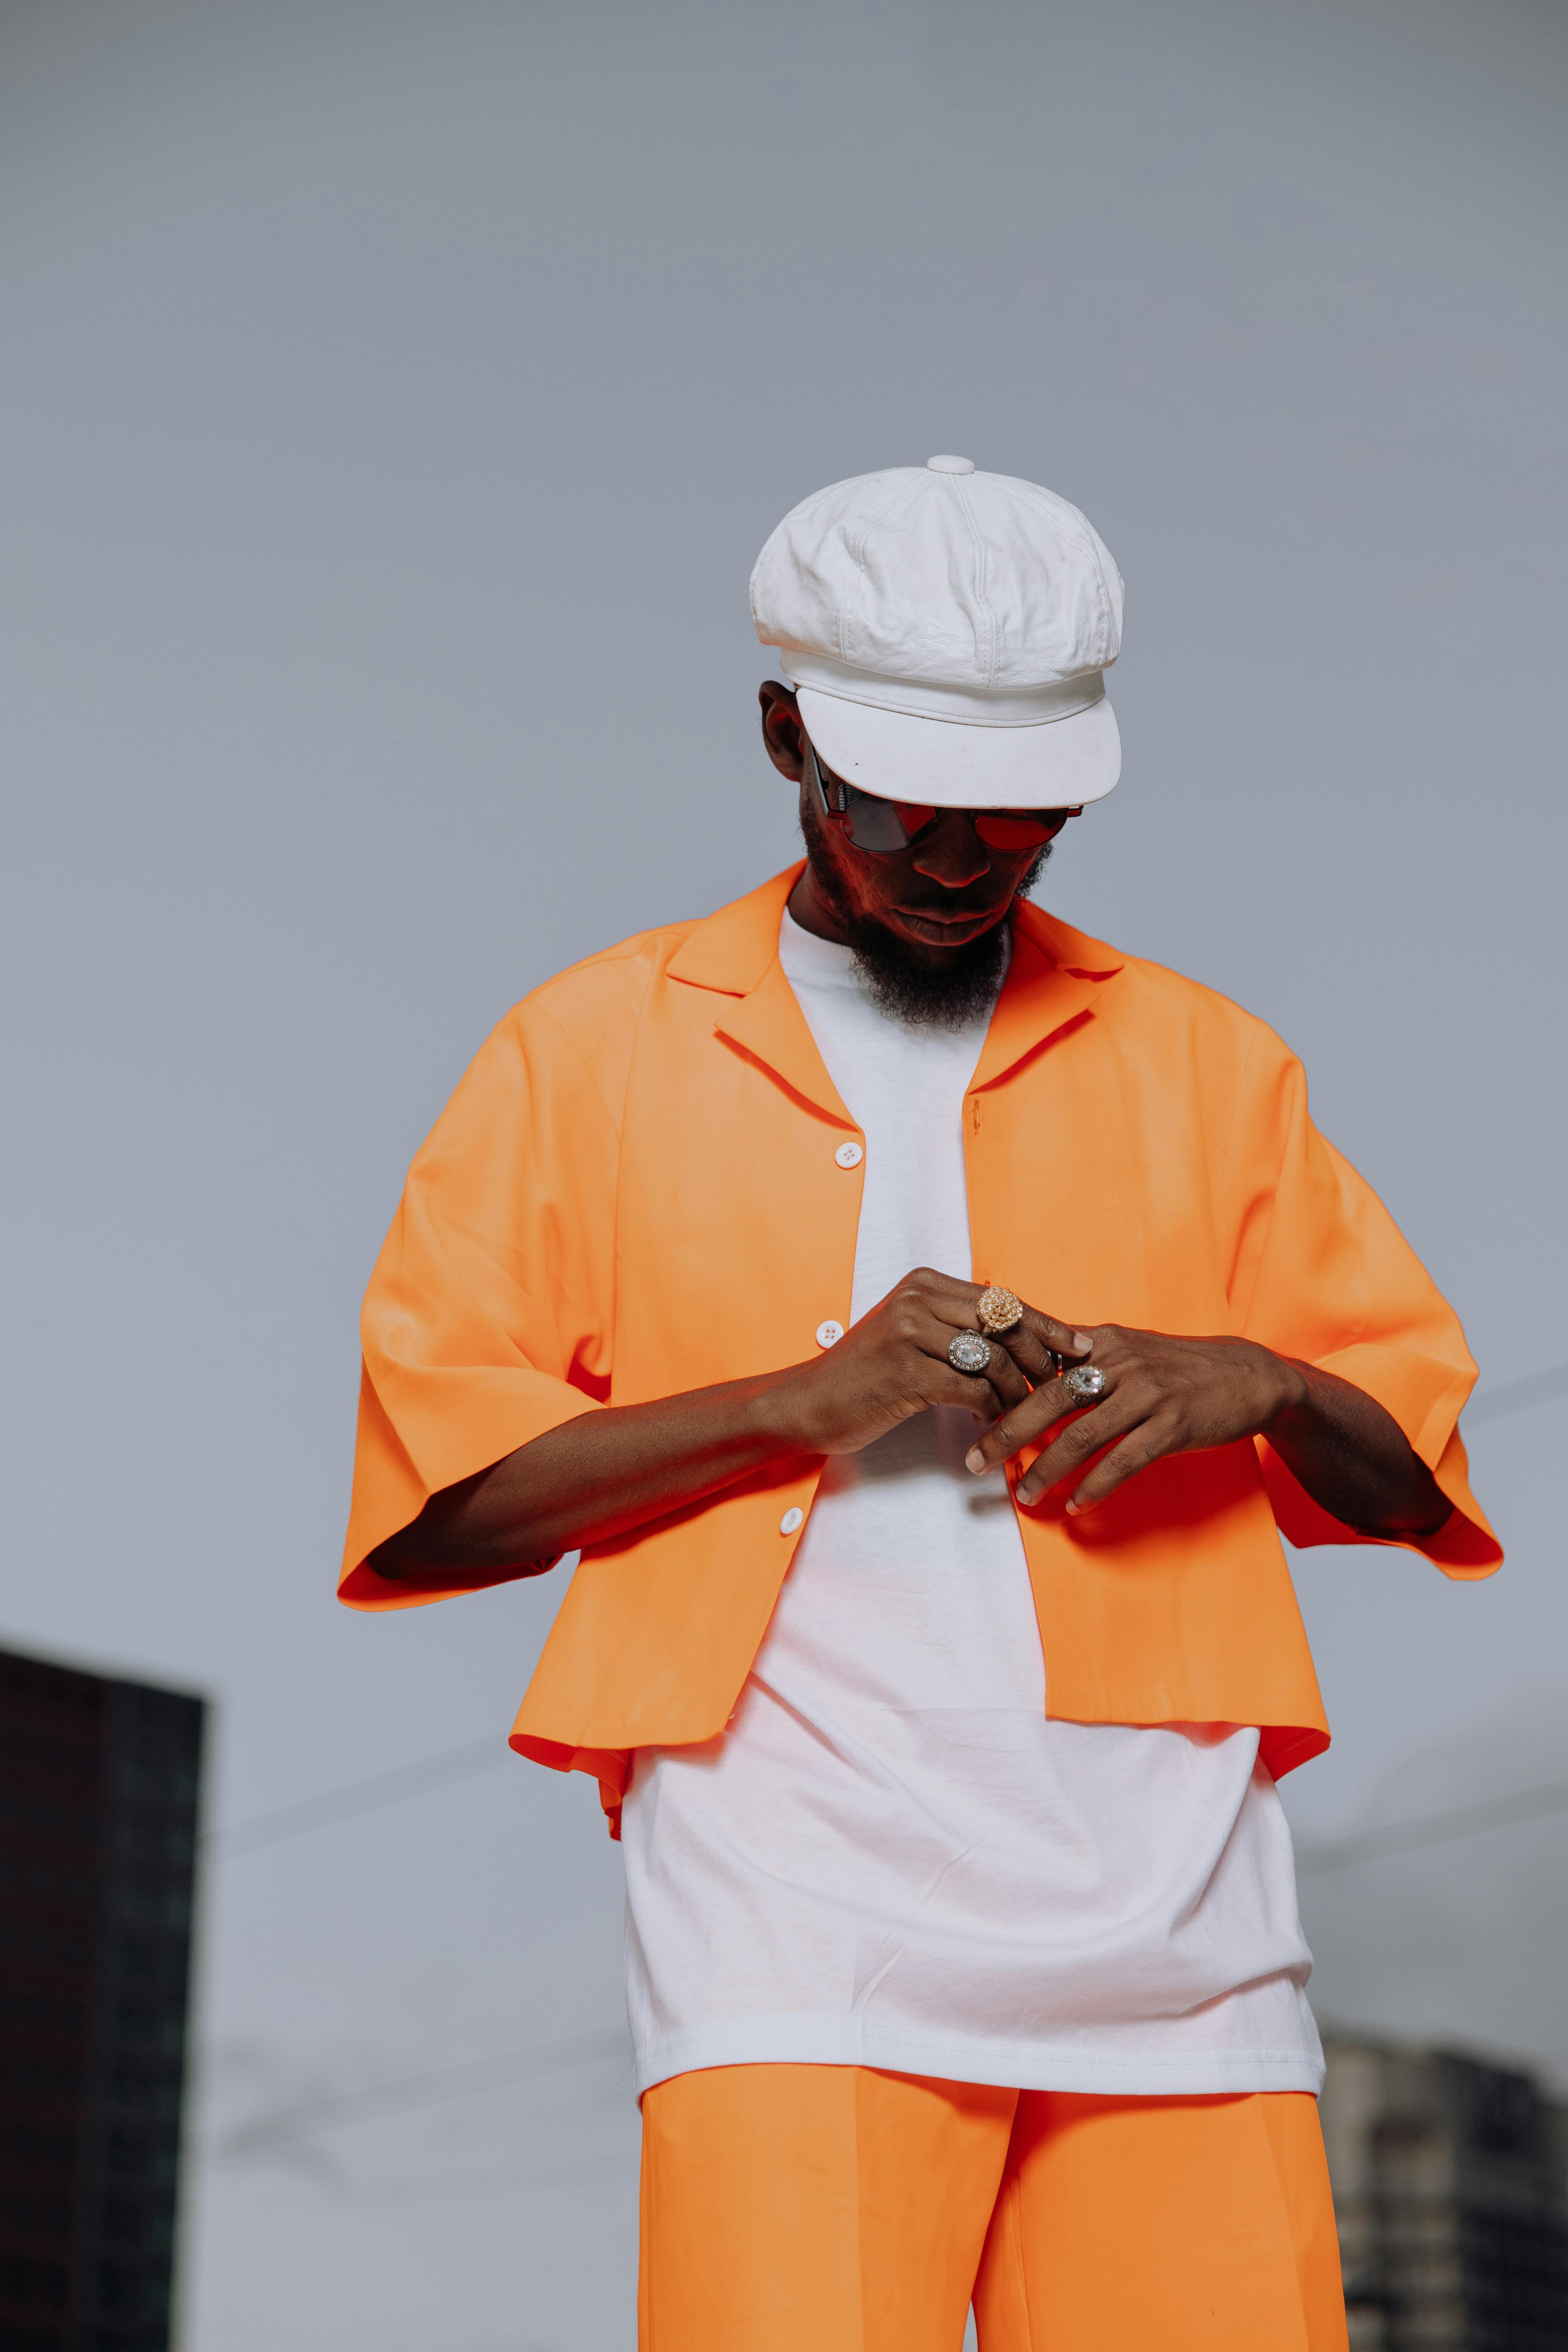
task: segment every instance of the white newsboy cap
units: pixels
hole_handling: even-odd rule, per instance
[[[1121,775],[1120,739],[1102,675],[1120,652],[1124,590],[1116,564],[1084,515],[1050,491],[1022,479],[976,470],[967,457],[935,456],[922,467],[897,467],[835,484],[796,505],[766,541],[751,577],[752,612],[759,640],[780,652],[809,735],[829,769],[871,793],[910,802],[961,807],[1078,805],[1104,796]]]

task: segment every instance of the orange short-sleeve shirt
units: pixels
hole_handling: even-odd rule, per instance
[[[384,1580],[363,1563],[437,1492],[574,1415],[782,1368],[814,1357],[816,1326],[848,1317],[862,1177],[837,1148],[856,1136],[778,962],[778,925],[798,866],[705,921],[645,933],[556,977],[514,1008],[485,1045],[419,1154],[365,1298],[359,1446],[341,1598],[356,1608],[410,1606],[458,1588],[438,1579]],[[1375,1195],[1311,1126],[1301,1067],[1269,1029],[1211,991],[1098,943],[1023,904],[1009,971],[964,1107],[973,1267],[1065,1320],[1245,1336],[1339,1372],[1384,1404],[1456,1507],[1443,1531],[1415,1545],[1454,1577],[1489,1574],[1502,1554],[1469,1490],[1457,1419],[1476,1375],[1458,1322]],[[1277,1530],[1299,1544],[1367,1540],[1318,1507],[1261,1440],[1163,1459],[1080,1520],[1056,1496],[1018,1515],[1047,1664],[1048,1713],[1067,1720],[1258,1724],[1277,1775],[1327,1746],[1327,1723]],[[634,1748],[703,1741],[721,1731],[756,1654],[816,1490],[821,1460],[800,1455],[583,1554],[522,1704],[511,1744],[542,1762],[596,1773],[612,1813]],[[1092,1178],[1076,1144],[1094,1138]]]

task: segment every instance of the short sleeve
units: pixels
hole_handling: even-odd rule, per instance
[[[1263,1439],[1257,1443],[1279,1529],[1297,1546],[1398,1540],[1425,1554],[1452,1577],[1473,1578],[1492,1573],[1503,1554],[1471,1491],[1458,1419],[1477,1376],[1459,1323],[1375,1193],[1310,1122],[1304,1071],[1276,1037],[1260,1026],[1242,1084],[1225,1188],[1234,1250],[1229,1284],[1235,1329],[1263,1345],[1334,1373],[1376,1399],[1397,1423],[1455,1508],[1450,1520],[1432,1538],[1381,1538],[1348,1528],[1314,1502]]]
[[[473,1587],[474,1579],[382,1578],[363,1563],[378,1545],[416,1518],[430,1495],[487,1467],[548,1430],[600,1405],[607,1393],[613,1330],[613,1228],[618,1143],[614,1118],[578,1046],[546,1010],[525,1003],[500,1024],[476,1058],[416,1160],[366,1295],[362,1320],[363,1360],[353,1490],[339,1598],[358,1608],[405,1607]],[[498,1583],[521,1571],[508,1569],[485,1580]]]

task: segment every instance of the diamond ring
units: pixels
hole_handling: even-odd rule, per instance
[[[948,1360],[952,1368],[965,1375],[977,1376],[986,1371],[992,1360],[993,1350],[988,1341],[976,1331],[959,1331],[952,1340],[947,1350]]]
[[[1016,1328],[1023,1318],[1024,1311],[1023,1302],[1011,1290],[994,1283],[984,1289],[975,1304],[976,1319],[982,1330],[999,1338]]]
[[[1096,1402],[1104,1395],[1107,1377],[1100,1368],[1087,1363],[1073,1364],[1062,1376],[1062,1386],[1076,1405],[1084,1406]]]

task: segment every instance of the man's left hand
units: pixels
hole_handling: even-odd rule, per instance
[[[1257,1343],[1232,1338],[1184,1338],[1111,1325],[1085,1327],[1082,1336],[1092,1343],[1088,1360],[1105,1376],[1104,1394],[1087,1410],[1080,1407],[1058,1378],[1041,1377],[1048,1370],[1030,1331],[1026,1322],[1002,1342],[1041,1384],[994,1424],[966,1456],[972,1471],[987,1471],[1039,1439],[1068,1414],[1077,1414],[1017,1482],[1016,1499],[1026,1507],[1080,1472],[1093,1455],[1104,1454],[1067,1501],[1069,1514],[1087,1511],[1153,1461],[1176,1453],[1217,1447],[1260,1433],[1279,1415],[1305,1402],[1308,1382],[1302,1368]]]

